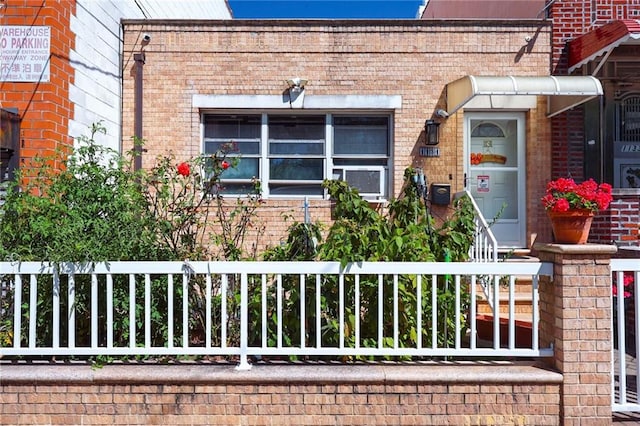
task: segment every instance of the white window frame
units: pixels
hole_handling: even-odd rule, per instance
[[[264,110],[260,111],[252,110],[207,110],[201,110],[201,123],[202,151],[204,155],[211,154],[204,151],[206,145],[204,117],[212,115],[226,115],[230,114],[241,115],[261,115],[260,136],[260,151],[259,170],[260,176],[255,176],[262,182],[262,198],[267,199],[301,199],[305,198],[316,199],[328,199],[327,191],[323,191],[323,195],[281,194],[270,194],[270,181],[269,128],[268,117],[276,115],[325,115],[324,175],[323,179],[333,179],[334,171],[338,169],[347,170],[366,170],[379,171],[382,177],[379,193],[362,193],[363,198],[384,201],[390,196],[392,185],[390,169],[393,163],[393,152],[394,116],[393,111],[387,110],[314,110],[296,111]],[[344,155],[334,157],[342,159],[351,159],[355,162],[361,159],[365,163],[374,160],[386,162],[386,166],[361,164],[345,165],[334,165],[333,142],[333,115],[348,116],[359,116],[368,117],[383,116],[388,118],[387,138],[387,155],[355,156]],[[242,197],[239,193],[228,193],[229,196]],[[296,184],[304,184],[304,181],[295,181]],[[236,182],[239,180],[228,180],[227,182]],[[240,159],[243,154],[239,154]]]

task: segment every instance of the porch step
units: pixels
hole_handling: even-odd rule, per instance
[[[532,296],[530,291],[518,292],[518,291],[514,293],[514,310],[516,313],[531,314]],[[485,298],[484,293],[483,295],[478,297],[476,311],[480,314],[492,314],[493,312],[489,304]],[[501,291],[499,295],[499,313],[505,314],[509,312],[509,294],[506,292]]]

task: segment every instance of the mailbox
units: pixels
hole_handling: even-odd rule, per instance
[[[433,183],[430,190],[431,196],[431,200],[432,204],[439,205],[449,205],[451,200],[451,195],[450,184],[443,184]]]

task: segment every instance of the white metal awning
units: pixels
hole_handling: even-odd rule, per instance
[[[536,106],[536,96],[548,96],[548,102],[547,116],[551,117],[603,94],[602,86],[599,80],[592,76],[478,76],[468,75],[448,84],[446,88],[447,112],[451,115],[464,106],[468,108],[487,109],[528,109]]]

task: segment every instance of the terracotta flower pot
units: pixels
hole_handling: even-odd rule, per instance
[[[554,242],[558,243],[573,244],[585,244],[588,238],[594,214],[590,209],[582,209],[580,210],[571,210],[564,212],[555,212],[548,210],[547,213],[551,221],[554,237]]]

